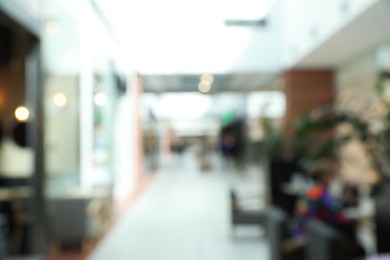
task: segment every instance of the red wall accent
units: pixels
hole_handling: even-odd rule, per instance
[[[333,102],[335,96],[334,83],[334,74],[332,70],[291,70],[284,73],[284,88],[286,99],[286,112],[285,119],[287,124],[302,114],[322,104],[326,103]]]

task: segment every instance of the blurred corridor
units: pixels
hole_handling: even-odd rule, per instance
[[[390,252],[390,21],[390,0],[131,0],[0,0],[0,259],[90,260],[189,260],[193,259],[350,260],[386,257]]]

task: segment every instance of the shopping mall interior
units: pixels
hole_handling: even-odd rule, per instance
[[[195,260],[301,260],[390,259],[390,26],[390,0],[229,0],[164,0],[125,1],[121,0],[0,0],[0,259],[21,260]]]

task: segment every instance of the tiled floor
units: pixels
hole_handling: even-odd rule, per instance
[[[216,156],[212,161],[213,170],[206,172],[200,172],[195,156],[190,153],[181,158],[173,158],[171,163],[158,172],[154,181],[128,210],[123,217],[89,257],[90,260],[228,260],[242,259],[249,260],[269,259],[267,241],[262,237],[260,227],[240,227],[235,232],[237,238],[232,239],[232,232],[229,222],[229,188],[233,186],[237,189],[250,191],[261,189],[262,173],[257,166],[243,173],[237,173],[219,161]]]

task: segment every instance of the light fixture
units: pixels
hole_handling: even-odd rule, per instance
[[[205,74],[201,76],[201,82],[206,85],[209,84],[207,85],[211,85],[214,81],[214,76],[211,74]]]
[[[66,106],[67,104],[67,100],[68,102],[67,96],[63,93],[59,92],[53,95],[53,101],[56,106],[61,108]]]
[[[238,1],[238,0],[228,1],[224,4],[224,15],[225,21],[236,21],[240,22],[239,25],[245,25],[248,23],[264,20],[269,13],[270,10],[275,1],[276,0],[242,0]]]
[[[20,106],[15,109],[15,117],[18,121],[23,122],[27,121],[29,119],[30,113],[28,108],[24,106]]]
[[[211,89],[211,84],[205,84],[202,82],[201,81],[198,85],[198,90],[202,93],[208,93]]]
[[[58,22],[54,20],[50,20],[45,23],[45,29],[47,33],[51,34],[55,34],[59,32],[59,26]]]
[[[96,94],[95,93],[94,100],[95,104],[98,106],[104,106],[107,102],[107,95],[104,93],[100,92]]]

